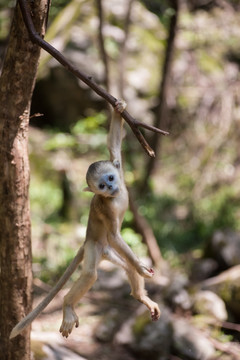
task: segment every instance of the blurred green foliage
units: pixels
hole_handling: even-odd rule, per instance
[[[80,120],[76,122],[76,123],[72,128],[71,132],[76,135],[79,134],[89,134],[87,133],[96,134],[106,134],[106,127],[104,126],[106,123],[107,117],[105,113],[99,112],[101,113],[97,113],[93,116],[90,116]]]
[[[76,138],[71,135],[66,133],[59,132],[57,133],[52,135],[50,139],[45,143],[45,149],[46,151],[50,151],[62,149],[72,148],[77,145],[77,141]]]
[[[129,227],[123,227],[122,234],[123,238],[126,242],[133,250],[138,256],[146,256],[147,251],[146,247],[141,241],[141,236],[134,231],[133,228]]]
[[[56,1],[51,1],[51,4],[49,14],[49,18],[50,22],[56,17],[63,8],[69,4],[69,0],[60,0]]]
[[[181,200],[177,197],[167,195],[157,196],[153,193],[145,197],[143,203],[139,202],[139,212],[149,220],[163,253],[170,251],[177,253],[186,252],[192,249],[204,246],[207,239],[211,236],[215,229],[224,229],[228,228],[235,229],[240,229],[238,219],[240,202],[236,197],[231,188],[227,187],[223,188],[201,199],[196,202],[190,198],[186,198]]]
[[[159,19],[165,27],[168,27],[169,25],[169,21],[171,17],[175,12],[175,10],[171,7],[171,3],[169,1],[165,0],[160,1],[158,0],[141,0],[144,5],[145,5],[147,9],[153,13],[158,16]]]
[[[44,179],[36,176],[32,176],[31,181],[30,190],[31,206],[33,213],[39,217],[39,219],[44,219],[42,220],[47,221],[50,216],[57,212],[61,205],[63,200],[62,196],[62,192],[58,184],[55,180],[50,177],[48,179]]]

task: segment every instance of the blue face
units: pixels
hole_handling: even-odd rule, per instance
[[[104,174],[99,180],[98,187],[100,191],[110,196],[114,196],[119,190],[118,185],[117,178],[116,174],[112,173],[106,173],[108,174]]]

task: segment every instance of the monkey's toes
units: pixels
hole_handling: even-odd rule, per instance
[[[59,330],[62,335],[62,336],[67,338],[70,334],[72,330],[73,329],[67,328],[65,324],[62,324],[60,328],[60,330]]]
[[[71,333],[74,326],[74,323],[76,328],[79,326],[79,322],[78,319],[76,320],[69,322],[71,321],[63,321],[59,331],[62,335],[62,336],[67,338]]]
[[[71,332],[66,331],[60,328],[60,330],[59,330],[63,337],[69,338],[67,337],[69,336]]]
[[[151,317],[152,321],[157,321],[160,317],[160,313],[161,315],[159,308],[157,307],[153,309],[151,309]]]

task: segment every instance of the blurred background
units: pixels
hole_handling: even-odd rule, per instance
[[[225,0],[61,0],[52,1],[46,39],[80,69],[115,96],[126,100],[130,114],[139,120],[170,132],[166,137],[143,131],[144,135],[157,154],[154,159],[148,158],[126,123],[123,148],[125,179],[130,191],[130,208],[126,214],[122,231],[124,239],[140,257],[156,267],[155,281],[146,283],[152,297],[161,304],[162,316],[158,323],[151,323],[144,309],[129,296],[130,291],[123,273],[105,262],[100,269],[98,281],[79,308],[80,326],[66,343],[56,333],[61,321],[61,302],[65,289],[46,312],[33,325],[33,349],[36,359],[150,359],[240,359],[240,324],[240,206],[240,147],[240,80],[239,76],[240,56],[240,0]],[[105,101],[61,66],[43,50],[32,102],[29,141],[29,153],[31,165],[31,197],[34,286],[37,302],[62,273],[84,240],[88,217],[89,205],[92,195],[84,192],[86,171],[91,162],[108,158],[106,142],[111,110]],[[2,66],[15,2],[2,0],[0,7],[0,67]]]

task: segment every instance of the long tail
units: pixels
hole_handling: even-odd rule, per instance
[[[15,326],[11,332],[10,336],[10,340],[16,336],[29,325],[30,325],[33,320],[40,314],[62,288],[67,281],[73,273],[79,264],[83,259],[84,253],[84,247],[82,246],[79,250],[75,257],[72,261],[59,280],[49,293],[38,305],[35,309],[34,309],[26,316]]]

